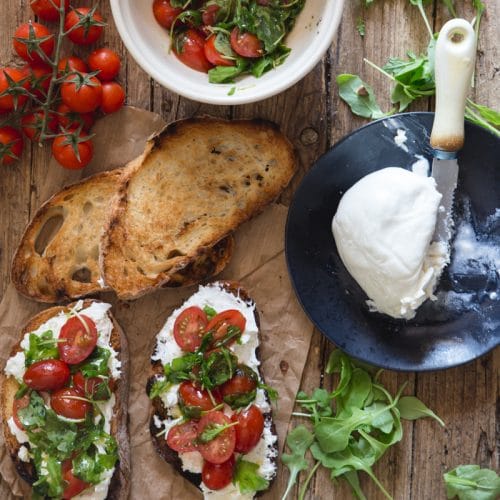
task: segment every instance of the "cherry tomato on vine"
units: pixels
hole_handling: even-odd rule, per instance
[[[198,71],[205,72],[212,68],[212,64],[208,60],[205,55],[204,49],[205,41],[203,37],[195,30],[191,28],[186,31],[179,33],[174,41],[174,45],[173,49],[175,54],[180,61],[191,68]]]
[[[233,454],[227,461],[220,464],[213,464],[207,461],[204,462],[202,473],[202,480],[206,487],[212,490],[219,490],[225,487],[231,483],[233,477],[235,465],[235,459]]]
[[[12,111],[16,106],[16,100],[17,102],[17,107],[21,106],[27,101],[28,97],[24,92],[25,90],[29,89],[29,83],[28,78],[25,72],[16,68],[10,67],[0,68],[0,94],[2,94],[10,89],[9,93],[0,97],[0,111]],[[12,80],[17,88],[10,87],[9,80]]]
[[[68,365],[63,361],[55,359],[49,359],[47,360],[38,361],[29,366],[24,375],[23,378],[24,383],[29,387],[35,390],[42,391],[54,391],[63,387],[69,381],[70,375],[70,371]]]
[[[187,308],[179,314],[175,321],[173,333],[176,342],[183,351],[193,352],[201,345],[201,341],[204,333],[204,329],[208,322],[207,317],[204,311],[198,307],[194,306]]]
[[[88,45],[97,41],[101,35],[104,27],[99,23],[103,23],[103,19],[99,12],[95,11],[93,15],[88,20],[84,21],[84,26],[79,26],[73,29],[80,21],[82,19],[90,13],[91,9],[87,7],[79,7],[69,12],[66,16],[64,26],[65,31],[72,29],[68,34],[69,39],[74,43],[78,45]]]
[[[95,121],[94,115],[92,112],[86,113],[79,113],[72,111],[66,104],[62,103],[57,107],[57,114],[60,126],[67,130],[72,129],[78,128],[82,125],[83,130],[87,131],[91,128]]]
[[[21,409],[25,408],[29,405],[30,401],[30,397],[29,394],[25,394],[24,396],[18,399],[14,399],[13,404],[12,414],[14,421],[16,425],[19,429],[24,430],[24,427],[19,419],[18,413]]]
[[[210,63],[216,66],[232,66],[236,63],[234,60],[225,58],[217,49],[215,45],[216,35],[211,35],[207,40],[204,45],[204,52],[207,59]]]
[[[47,63],[46,59],[41,54],[36,51],[37,46],[48,58],[52,55],[54,49],[55,43],[53,34],[49,31],[47,27],[41,24],[34,22],[30,22],[19,25],[14,34],[13,43],[14,50],[21,58],[29,62]]]
[[[51,395],[50,404],[52,409],[59,415],[73,419],[84,419],[92,407],[92,405],[88,402],[83,400],[86,396],[76,388],[64,388],[55,392]]]
[[[97,78],[86,74],[75,74],[67,76],[61,85],[61,96],[64,103],[73,111],[81,113],[85,113],[93,111],[99,107],[102,101],[102,84]]]
[[[236,27],[231,31],[230,40],[232,49],[238,54],[244,57],[251,58],[257,58],[263,56],[263,48],[261,42],[256,35],[248,32],[242,32]]]
[[[59,342],[58,347],[60,358],[68,364],[77,364],[83,361],[89,356],[96,346],[98,337],[96,325],[92,319],[87,316],[81,314],[77,316],[70,317],[61,329],[59,336],[59,340],[64,340],[64,342]]]
[[[197,437],[197,423],[192,420],[187,422],[173,426],[168,432],[166,440],[169,447],[179,453],[194,451],[197,449],[197,445],[196,441]]]
[[[40,108],[24,115],[21,119],[21,125],[24,133],[31,141],[39,142],[43,123],[44,112]],[[56,134],[59,120],[56,114],[52,112],[49,112],[47,124],[46,133],[51,134]]]
[[[83,140],[82,133],[74,139],[70,133],[70,135],[56,137],[52,144],[52,154],[62,167],[69,169],[80,169],[85,167],[91,160],[93,156],[93,145],[90,139]],[[72,135],[76,134],[76,130],[72,130]],[[78,155],[77,157],[76,151],[78,151]]]
[[[220,8],[218,5],[210,5],[203,8],[202,16],[202,20],[203,24],[207,26],[211,26],[215,24],[217,16],[217,14]]]
[[[73,55],[68,57],[60,59],[58,64],[59,76],[66,72],[77,71],[81,73],[88,73],[88,67],[84,60],[76,56]]]
[[[29,83],[30,91],[39,99],[44,99],[46,96],[50,85],[52,74],[52,70],[48,65],[37,63],[32,63],[22,68],[25,74],[29,79]]]
[[[16,129],[10,126],[0,127],[0,165],[9,165],[18,160],[22,153],[23,147],[23,139],[21,133]]]
[[[115,112],[119,110],[123,105],[125,101],[125,92],[122,86],[116,82],[102,82],[102,95],[101,110],[107,114]]]
[[[32,0],[30,5],[34,13],[41,19],[48,21],[57,21],[59,18],[59,8],[63,0]],[[69,8],[69,0],[64,0],[64,9],[66,12]]]
[[[153,5],[153,13],[156,20],[161,26],[167,29],[170,29],[176,17],[183,12],[183,9],[178,7],[172,7],[170,0],[154,0]]]
[[[234,426],[226,428],[213,439],[207,442],[201,442],[197,447],[205,460],[214,464],[221,464],[229,460],[235,450],[236,434]],[[207,428],[211,428],[215,425],[227,425],[231,424],[230,418],[220,411],[212,411],[203,416],[198,424],[198,438],[202,437],[203,433]]]
[[[66,486],[63,492],[62,497],[64,500],[73,498],[74,497],[86,489],[91,485],[80,479],[73,474],[72,465],[70,465],[71,469],[63,471],[62,477],[66,484]]]
[[[106,48],[100,48],[91,53],[88,58],[88,63],[89,67],[92,72],[99,71],[97,78],[102,81],[109,81],[114,79],[118,75],[121,65],[120,58],[117,53],[110,49]]]
[[[256,405],[251,405],[249,408],[235,413],[231,416],[231,420],[239,424],[235,426],[236,436],[236,440],[235,451],[241,453],[247,453],[255,447],[259,441],[263,431],[264,425],[264,418],[262,413]]]

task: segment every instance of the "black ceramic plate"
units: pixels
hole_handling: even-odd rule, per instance
[[[286,254],[289,271],[297,296],[310,319],[325,336],[350,355],[375,365],[396,370],[419,371],[447,368],[473,360],[500,344],[500,155],[500,140],[476,125],[465,124],[466,145],[459,155],[459,176],[454,217],[461,244],[452,251],[452,263],[443,273],[437,291],[438,301],[428,300],[420,307],[415,318],[409,321],[393,319],[383,314],[369,312],[366,302],[367,297],[344,267],[338,255],[331,231],[331,222],[343,193],[363,176],[385,167],[396,166],[410,169],[417,159],[415,155],[424,155],[432,164],[429,135],[433,119],[433,113],[405,113],[370,123],[346,137],[320,158],[303,180],[296,193],[289,210],[286,231]],[[394,139],[398,129],[406,130],[408,152],[396,145]],[[472,237],[478,240],[475,246],[467,246]]]

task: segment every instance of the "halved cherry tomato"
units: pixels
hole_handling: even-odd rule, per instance
[[[255,447],[259,441],[263,431],[264,425],[264,418],[262,413],[256,405],[251,405],[249,408],[235,413],[231,416],[231,420],[239,424],[235,426],[236,436],[236,440],[235,451],[242,453],[247,453]]]
[[[35,22],[29,22],[20,25],[14,33],[13,44],[14,49],[21,58],[29,62],[40,62],[45,63],[47,62],[45,58],[37,52],[34,49],[33,41],[45,39],[39,43],[38,47],[47,57],[51,56],[55,46],[54,35],[50,32],[46,26]]]
[[[17,161],[21,156],[23,148],[23,139],[21,133],[16,129],[7,125],[0,128],[0,165],[9,165]]]
[[[97,78],[83,74],[84,76],[74,74],[67,77],[61,85],[61,96],[64,103],[73,111],[81,113],[91,112],[98,108],[102,101],[102,84]],[[82,81],[83,77],[86,80]]]
[[[183,12],[183,9],[178,7],[172,7],[170,0],[154,0],[153,5],[153,13],[156,20],[161,26],[167,29],[170,29],[176,17]]]
[[[92,485],[76,477],[73,473],[71,461],[70,462],[70,469],[63,472],[62,476],[64,480],[67,484],[63,492],[62,497],[64,499],[70,499],[74,497]],[[64,467],[64,461],[63,464]]]
[[[77,25],[82,17],[88,15],[91,9],[88,7],[79,7],[69,12],[66,16],[64,26],[65,31],[72,29],[68,34],[69,39],[74,43],[78,45],[88,45],[94,43],[100,37],[103,30],[103,26],[88,23],[84,26],[80,26],[73,29],[72,28]],[[91,18],[92,23],[103,23],[103,19],[99,12],[95,11]]]
[[[30,4],[33,11],[39,18],[48,21],[55,21],[59,19],[59,8],[63,0],[32,0]],[[69,8],[69,0],[64,0],[64,9],[66,12]]]
[[[213,390],[212,395],[215,401],[215,405],[212,401],[208,392],[197,387],[191,382],[185,381],[180,384],[179,391],[179,397],[183,405],[187,406],[200,408],[201,411],[207,411],[213,409],[216,405],[221,403],[222,399],[218,390]]]
[[[108,82],[107,81],[102,83],[102,96],[101,109],[105,114],[113,113],[119,110],[123,105],[125,101],[125,92],[122,86],[118,83],[114,81]]]
[[[187,422],[173,426],[169,431],[166,438],[167,444],[170,448],[179,453],[183,453],[197,450],[198,446],[196,442],[197,436],[197,429],[198,427],[196,422],[192,420]]]
[[[24,382],[32,389],[40,391],[54,391],[64,387],[69,380],[70,376],[70,371],[68,365],[63,361],[55,359],[49,359],[36,362],[29,366],[23,377]]]
[[[57,112],[58,116],[59,124],[67,130],[80,127],[82,124],[83,130],[87,131],[91,128],[95,121],[94,113],[79,113],[72,111],[66,104],[62,103],[57,107]]]
[[[14,82],[15,86],[20,88],[15,91],[16,95],[10,94],[6,94],[0,97],[0,111],[10,111],[14,109],[17,100],[17,108],[21,107],[27,100],[29,97],[21,92],[25,92],[21,88],[28,89],[29,87],[29,83],[28,78],[25,72],[16,68],[10,67],[6,67],[4,68],[0,68],[0,94],[2,94],[9,89],[9,81],[7,77]]]
[[[202,471],[202,482],[211,490],[219,490],[231,483],[233,477],[235,465],[234,453],[229,460],[221,464],[213,464],[205,460]]]
[[[217,5],[210,5],[203,8],[202,17],[202,21],[204,25],[208,26],[212,26],[215,24],[217,16],[217,12],[219,11],[220,7]]]
[[[223,339],[227,333],[230,326],[233,326],[239,328],[240,332],[243,333],[246,325],[246,320],[240,311],[231,309],[229,309],[218,314],[210,321],[206,327],[206,332],[212,332],[214,342]],[[235,336],[232,341],[236,340]]]
[[[245,365],[238,365],[235,371],[235,375],[231,379],[220,386],[220,391],[224,399],[229,404],[232,400],[237,403],[236,399],[245,400],[244,396],[247,395],[256,389],[257,383],[255,373]],[[249,403],[237,404],[234,406],[245,406]]]
[[[218,66],[233,66],[236,61],[223,57],[217,50],[215,46],[216,35],[212,35],[206,40],[204,47],[204,52],[206,57],[211,64]]]
[[[91,396],[95,399],[95,395],[99,389],[99,386],[105,381],[100,377],[84,377],[82,373],[79,371],[73,375],[73,386],[84,394]]]
[[[76,56],[73,55],[68,57],[60,59],[58,65],[59,77],[66,72],[77,71],[81,73],[88,73],[88,67],[84,60]]]
[[[27,407],[28,406],[30,402],[30,398],[29,394],[25,394],[24,396],[18,399],[14,399],[13,404],[12,416],[16,425],[19,429],[24,430],[24,427],[19,419],[18,412],[20,410]]]
[[[87,413],[91,410],[92,406],[90,403],[84,400],[85,396],[81,391],[75,388],[71,388],[67,387],[54,392],[51,396],[50,404],[52,409],[59,415],[73,419],[82,419],[86,417]]]
[[[189,352],[194,352],[200,346],[204,331],[208,321],[205,312],[198,307],[192,306],[181,312],[175,321],[173,334],[176,342],[182,350]]]
[[[236,27],[231,31],[230,40],[232,49],[241,56],[249,58],[257,58],[263,56],[263,48],[261,42],[256,35],[246,32],[241,33],[239,29]]]
[[[62,328],[58,339],[65,340],[65,342],[59,342],[58,347],[60,358],[68,364],[78,364],[87,358],[95,348],[98,336],[96,326],[92,319],[84,315],[70,317]]]
[[[89,67],[92,72],[99,71],[97,78],[102,81],[111,81],[118,75],[121,65],[120,57],[117,53],[110,49],[106,48],[100,48],[91,53],[88,58],[88,63]]]
[[[198,448],[204,459],[209,462],[215,464],[221,464],[229,460],[233,453],[235,448],[236,434],[234,426],[225,429],[213,439],[205,443],[199,443]],[[198,425],[198,436],[200,437],[207,428],[211,428],[215,425],[227,425],[231,423],[230,419],[222,411],[212,411],[202,417]]]
[[[204,48],[205,40],[195,29],[189,29],[180,33],[179,33],[175,41],[173,49],[175,54],[180,61],[191,68],[198,71],[205,72],[212,68],[212,64],[208,60],[205,55]]]

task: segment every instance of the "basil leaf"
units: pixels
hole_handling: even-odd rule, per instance
[[[240,456],[237,462],[233,478],[233,484],[237,484],[241,494],[243,495],[266,490],[269,486],[269,481],[258,474],[259,465],[255,463],[243,460]]]
[[[32,333],[29,336],[29,346],[25,353],[25,363],[27,367],[35,362],[48,359],[59,359],[59,354],[56,339],[54,339],[52,330],[48,330],[39,336]]]
[[[500,494],[500,478],[495,471],[488,469],[481,469],[479,465],[469,464],[471,465],[462,465],[457,467],[449,472],[444,474],[444,479],[446,486],[447,499],[451,499],[456,497],[460,500],[497,500]]]

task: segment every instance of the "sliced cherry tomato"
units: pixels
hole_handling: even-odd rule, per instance
[[[182,350],[189,352],[194,352],[200,346],[204,331],[208,321],[205,312],[198,307],[192,306],[181,312],[175,321],[173,334],[176,342]]]
[[[41,51],[49,58],[52,54],[54,49],[55,43],[53,34],[44,25],[34,22],[30,22],[19,25],[14,34],[13,45],[15,51],[21,58],[29,62],[38,62],[45,63],[48,61],[35,50],[36,42]],[[42,39],[46,40],[40,41]]]
[[[257,58],[263,56],[263,48],[261,42],[256,35],[246,32],[241,33],[239,29],[236,26],[231,33],[230,40],[232,49],[237,53],[243,57],[252,58]]]
[[[183,9],[178,7],[172,7],[170,0],[154,0],[153,5],[153,13],[156,20],[161,26],[167,29],[170,29],[176,17],[183,12]]]
[[[114,79],[118,74],[120,70],[121,64],[120,58],[118,54],[112,50],[107,48],[100,48],[91,53],[88,58],[88,64],[92,72],[99,71],[97,78],[102,81],[109,81]]]
[[[219,388],[225,402],[233,408],[246,406],[255,399],[255,393],[257,386],[257,375],[250,368],[245,365],[238,365],[235,371],[235,375],[230,380],[226,382]]]
[[[195,29],[189,29],[178,34],[175,40],[173,49],[175,54],[180,61],[191,68],[198,71],[206,72],[213,67],[205,56],[204,48],[205,40]]]
[[[20,410],[27,407],[28,406],[30,402],[30,398],[29,394],[25,394],[24,396],[18,399],[14,399],[13,404],[12,416],[16,425],[19,429],[24,430],[24,427],[19,419],[18,412]]]
[[[167,444],[170,448],[179,453],[183,453],[197,450],[198,445],[196,441],[197,437],[197,429],[198,427],[196,422],[191,420],[187,422],[173,426],[169,431],[166,438]]]
[[[204,51],[205,55],[209,62],[216,66],[232,66],[236,63],[234,60],[228,59],[218,52],[215,46],[216,35],[212,35],[206,40],[204,47]]]
[[[77,128],[83,125],[83,130],[87,131],[91,128],[95,121],[94,113],[79,113],[72,111],[66,104],[62,103],[58,106],[57,111],[59,123],[63,128],[67,130]]]
[[[70,462],[70,469],[63,472],[62,476],[64,481],[67,483],[62,495],[63,500],[70,499],[74,497],[92,485],[76,477],[73,473],[71,461]]]
[[[228,332],[228,328],[231,326],[239,328],[240,332],[243,333],[246,325],[246,320],[240,311],[231,309],[229,309],[218,314],[210,321],[206,327],[206,332],[212,332],[214,342],[223,339]],[[236,340],[235,336],[232,341]]]
[[[84,400],[85,396],[82,392],[75,388],[66,387],[54,392],[51,396],[50,404],[52,409],[59,415],[73,419],[84,419],[92,407],[91,403]]]
[[[0,127],[0,165],[10,165],[19,159],[22,153],[23,147],[23,139],[21,133],[16,129],[10,126]]]
[[[61,329],[59,336],[59,340],[65,340],[65,342],[59,342],[58,347],[60,358],[68,364],[78,364],[87,358],[95,348],[98,338],[96,325],[92,319],[84,315],[78,315],[68,319]]]
[[[204,25],[209,26],[213,26],[216,22],[218,10],[219,12],[220,7],[217,5],[212,4],[214,5],[210,5],[203,8],[202,17],[202,21]]]
[[[78,45],[88,45],[97,41],[101,35],[104,26],[94,23],[103,23],[103,19],[99,12],[96,11],[89,20],[90,22],[85,21],[84,25],[73,29],[72,28],[77,25],[82,17],[88,15],[91,9],[87,7],[80,7],[70,11],[66,16],[64,26],[65,31],[71,30],[68,34],[69,39],[74,43]]]
[[[31,140],[35,142],[39,142],[43,121],[44,114],[43,110],[39,109],[24,115],[21,120],[21,123],[24,134]],[[53,134],[57,133],[58,119],[56,114],[49,111],[46,133]]]
[[[202,471],[202,480],[206,487],[212,490],[219,490],[231,483],[233,477],[235,465],[234,453],[229,460],[220,464],[213,464],[205,460]]]
[[[69,135],[57,136],[52,143],[52,153],[54,157],[63,168],[74,170],[84,168],[92,160],[93,154],[93,145],[90,139],[84,139],[84,135],[83,132],[78,135],[76,130],[72,129],[68,130]],[[78,152],[78,157],[75,151],[75,147]],[[72,134],[76,139],[71,138]]]
[[[7,75],[11,81],[12,80],[18,89],[13,89],[7,94],[0,97],[0,111],[10,111],[14,109],[16,105],[16,99],[17,101],[17,108],[21,107],[26,102],[28,98],[23,89],[29,89],[29,83],[27,75],[24,71],[11,67],[6,67],[4,68],[0,68],[0,94],[2,94],[9,89],[9,81]]]
[[[23,379],[27,386],[38,391],[55,391],[65,386],[69,380],[70,376],[70,371],[68,365],[63,361],[55,359],[49,359],[36,362],[29,366],[24,375]]]
[[[88,73],[88,67],[84,60],[76,56],[73,55],[59,60],[58,67],[60,77],[62,74],[70,72],[75,71],[82,73]]]
[[[256,405],[251,405],[249,408],[235,413],[231,416],[231,420],[239,424],[235,426],[236,436],[236,440],[235,451],[241,453],[247,453],[255,447],[259,441],[263,431],[264,425],[264,418],[262,413]]]
[[[125,101],[125,92],[122,86],[118,83],[113,81],[114,82],[102,82],[102,95],[101,110],[107,114],[115,112],[119,110],[123,105]]]
[[[102,101],[102,84],[97,78],[86,74],[69,75],[61,85],[61,96],[64,103],[73,111],[83,113],[92,112],[100,106]]]
[[[99,400],[108,398],[96,398],[96,393],[98,393],[100,387],[104,382],[103,378],[99,377],[84,377],[82,373],[79,371],[73,375],[73,386],[84,394],[90,396],[94,399]]]
[[[204,459],[213,464],[221,464],[229,460],[235,450],[236,433],[233,425],[224,430],[213,439],[204,443],[200,441],[198,448]],[[218,426],[228,425],[232,423],[229,418],[222,411],[212,411],[202,417],[198,425],[198,439],[202,438],[205,430]]]
[[[194,408],[198,408],[202,411],[210,410],[223,401],[218,390],[212,390],[212,396],[214,397],[215,405],[212,401],[208,392],[197,387],[192,382],[187,381],[180,383],[179,392],[179,398],[182,406],[185,406]]]
[[[63,0],[32,0],[30,4],[33,11],[39,18],[48,21],[57,21],[59,18],[59,8]],[[64,7],[65,13],[69,8],[69,0],[64,0]]]

